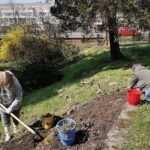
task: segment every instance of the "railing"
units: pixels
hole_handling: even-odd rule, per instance
[[[61,35],[62,38],[103,38],[103,33],[101,32],[92,32],[88,34],[86,34],[83,32],[68,32],[66,33]],[[0,34],[0,37],[4,36],[4,34]]]
[[[63,33],[62,37],[67,38],[95,38],[99,37],[99,38],[103,36],[103,33],[101,32],[91,32],[87,34],[83,32],[68,32],[64,34]]]

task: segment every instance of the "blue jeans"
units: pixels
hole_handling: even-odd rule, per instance
[[[147,87],[145,90],[145,97],[147,101],[150,101],[150,87]]]

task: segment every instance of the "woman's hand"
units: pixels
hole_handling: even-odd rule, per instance
[[[11,113],[12,109],[11,107],[10,107],[6,109],[6,113],[9,114]]]

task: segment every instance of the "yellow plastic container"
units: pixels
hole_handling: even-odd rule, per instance
[[[47,129],[52,128],[54,123],[54,116],[52,115],[43,115],[41,118],[42,124],[42,128]]]

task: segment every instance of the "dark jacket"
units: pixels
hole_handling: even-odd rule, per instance
[[[131,86],[129,87],[134,88],[140,88],[142,90],[147,87],[150,86],[150,70],[147,69],[143,66],[139,65],[135,67],[133,71],[134,71],[134,76],[131,82]]]

